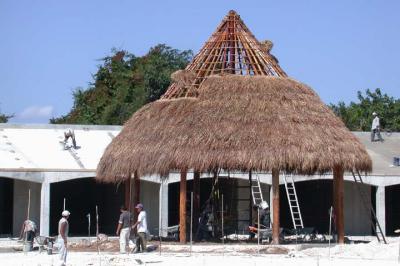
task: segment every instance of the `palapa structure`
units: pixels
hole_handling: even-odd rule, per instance
[[[286,76],[277,63],[266,50],[262,51],[258,42],[248,31],[236,13],[231,11],[218,29],[217,33],[228,27],[233,19],[252,39],[251,48],[258,51],[266,64],[265,71],[274,66],[275,71],[249,72],[244,76],[239,74],[236,69],[229,74],[221,70],[218,76],[202,76],[203,71],[201,67],[193,72],[187,71],[173,75],[174,81],[164,98],[145,106],[135,113],[121,132],[107,148],[98,166],[96,179],[107,182],[118,182],[134,175],[137,183],[140,176],[151,174],[165,175],[172,170],[181,170],[180,203],[180,240],[186,242],[186,174],[188,170],[194,170],[194,186],[199,185],[199,172],[214,172],[219,169],[231,170],[272,172],[273,212],[273,242],[279,243],[279,172],[288,172],[306,174],[333,172],[334,178],[334,203],[339,240],[342,244],[344,240],[343,193],[343,171],[371,171],[372,163],[364,147],[322,101],[311,88]],[[224,61],[226,57],[220,57],[222,65],[229,66],[229,61]],[[203,59],[197,55],[191,67]],[[220,36],[214,33],[213,40]],[[234,37],[235,41],[243,38]],[[248,64],[246,69],[253,69]],[[220,46],[223,51],[225,46]]]

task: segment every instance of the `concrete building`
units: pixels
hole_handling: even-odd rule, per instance
[[[114,234],[119,213],[119,207],[124,201],[124,185],[98,184],[94,180],[97,164],[105,148],[120,131],[121,127],[115,126],[58,125],[22,125],[0,124],[0,236],[18,235],[22,224],[28,214],[28,195],[30,190],[30,204],[29,217],[40,224],[40,235],[56,235],[56,225],[66,200],[66,209],[71,210],[71,235],[88,235],[88,222],[87,215],[90,214],[92,223],[90,234],[94,234],[95,209],[98,205],[100,231],[109,234]],[[385,142],[370,142],[368,132],[353,133],[364,143],[373,161],[373,173],[364,177],[364,184],[361,188],[369,195],[366,201],[374,206],[383,231],[390,236],[400,225],[400,167],[393,166],[393,156],[400,156],[400,132],[385,137]],[[169,177],[163,181],[158,177],[154,176],[143,177],[141,184],[141,200],[148,212],[149,228],[153,234],[166,227],[178,224],[179,186],[179,173],[170,173]],[[294,176],[297,192],[305,226],[314,227],[320,232],[327,232],[329,221],[328,210],[332,204],[332,174],[317,176]],[[219,179],[219,193],[223,194],[227,212],[229,217],[227,230],[239,232],[246,231],[249,223],[251,201],[249,189],[249,178],[247,173],[221,173]],[[345,225],[346,235],[370,235],[372,232],[370,212],[365,209],[356,184],[349,172],[345,176]],[[292,227],[284,186],[281,185],[281,223],[283,227]],[[201,184],[201,205],[207,200],[211,193],[212,183],[211,175],[203,174]],[[268,173],[252,173],[259,177],[262,184],[264,198],[269,201],[271,177]],[[66,148],[63,142],[65,132],[69,128],[74,130],[78,148]],[[188,191],[191,191],[193,174],[188,173]]]

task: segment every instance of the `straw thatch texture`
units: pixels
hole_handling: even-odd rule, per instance
[[[115,177],[132,174],[136,169],[140,175],[157,173],[165,174],[174,169],[193,169],[204,172],[220,168],[231,170],[247,170],[270,171],[274,168],[304,174],[310,174],[331,171],[334,166],[341,166],[346,170],[370,171],[372,166],[369,156],[363,146],[334,114],[319,98],[311,88],[292,79],[260,76],[251,77],[230,75],[222,77],[216,76],[209,77],[199,89],[199,97],[173,100],[161,100],[144,107],[129,120],[122,131],[109,146],[101,159],[98,169],[98,179],[105,181],[113,181]]]

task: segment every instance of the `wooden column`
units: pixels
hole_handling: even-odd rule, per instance
[[[200,202],[200,172],[195,171],[194,173],[193,180],[193,235],[197,235],[196,234],[198,227],[198,223],[200,215],[200,207],[201,209]]]
[[[180,243],[186,243],[186,198],[187,186],[186,182],[187,176],[187,171],[185,170],[181,170],[180,189],[180,195],[179,216],[179,235]]]
[[[338,166],[333,169],[333,198],[335,218],[337,233],[338,239],[338,243],[343,245],[344,241],[344,182],[343,173],[344,175],[343,169],[339,166]]]
[[[250,197],[249,206],[249,224],[252,225],[253,225],[253,216],[252,218],[253,210],[253,204],[252,187],[252,172],[250,169],[249,174],[249,199]]]
[[[279,236],[280,222],[279,201],[279,170],[273,168],[272,173],[272,185],[273,203],[272,201],[273,209],[273,214],[272,235],[273,233],[272,239],[272,243],[275,244],[279,244]]]
[[[140,179],[136,171],[135,171],[133,179],[134,183],[133,203],[133,205],[132,209],[135,208],[138,203],[140,203]],[[132,210],[134,211],[134,221],[138,220],[137,219],[138,214],[137,214],[136,210]]]
[[[129,211],[131,208],[131,177],[129,176],[125,181],[125,190],[124,201],[124,205]]]

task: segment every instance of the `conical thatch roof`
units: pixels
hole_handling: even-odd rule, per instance
[[[200,50],[191,63],[184,69],[195,74],[190,81],[190,86],[180,86],[175,82],[172,83],[162,98],[167,99],[182,97],[190,97],[197,96],[198,89],[205,78],[211,75],[220,74],[255,75],[286,77],[286,73],[280,67],[277,60],[270,52],[273,45],[271,41],[267,41],[259,42],[247,27],[239,16],[235,11],[231,10],[225,17],[215,31]]]
[[[185,98],[170,100],[159,100],[144,107],[134,114],[121,132],[107,148],[98,166],[98,179],[104,181],[113,181],[117,178],[131,175],[135,170],[140,175],[157,173],[163,175],[174,169],[192,169],[204,172],[216,169],[269,171],[275,169],[290,171],[305,174],[331,171],[334,166],[341,166],[346,170],[370,171],[372,166],[369,156],[363,146],[334,114],[319,98],[311,88],[292,79],[286,78],[259,76],[246,76],[229,75],[208,77],[199,89],[198,98]]]

